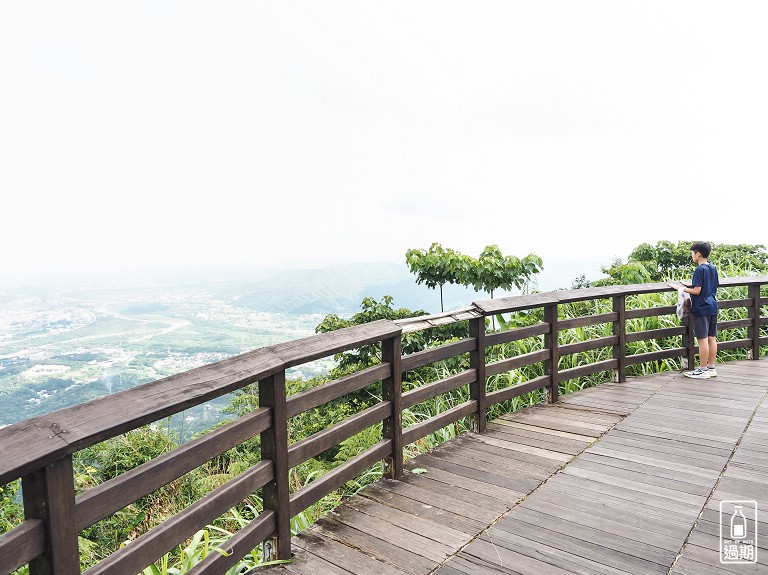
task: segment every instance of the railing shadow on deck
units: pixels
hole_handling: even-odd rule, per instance
[[[672,291],[666,284],[659,283],[550,292],[477,302],[464,310],[394,322],[382,320],[252,351],[226,360],[0,429],[0,485],[22,479],[25,522],[0,536],[0,573],[8,573],[28,563],[31,575],[80,573],[77,533],[258,434],[262,442],[260,462],[87,570],[86,574],[134,575],[260,489],[265,509],[255,520],[232,536],[223,547],[227,553],[212,553],[189,573],[222,573],[266,540],[274,558],[291,558],[290,519],[383,459],[385,477],[396,479],[402,477],[404,447],[468,415],[475,430],[484,432],[488,407],[535,390],[545,389],[549,402],[557,402],[559,382],[611,369],[617,382],[625,381],[628,365],[682,357],[692,366],[696,347],[686,321],[681,326],[627,333],[628,319],[675,314],[674,305],[628,310],[626,297]],[[71,455],[78,451],[257,382],[260,408],[96,487],[76,496]],[[285,369],[373,343],[382,344],[382,363],[287,398]],[[364,388],[381,381],[381,402],[291,445],[287,430],[290,418]],[[749,337],[720,343],[720,350],[745,348],[749,357],[759,359],[760,346],[768,345],[768,337],[761,337],[760,327],[768,322],[760,313],[768,298],[761,296],[761,287],[768,284],[768,276],[723,279],[721,287],[747,286],[747,298],[719,302],[721,308],[747,308],[747,318],[720,322],[720,329],[747,328]],[[289,494],[288,470],[378,423],[382,424],[381,441],[298,491]],[[471,337],[405,356],[401,354],[402,334],[458,321],[469,321]],[[402,393],[402,373],[468,352],[470,369]],[[403,428],[402,410],[468,385],[469,400],[420,423]],[[487,347],[543,335],[544,348],[487,365]],[[525,327],[487,333],[486,317],[525,310],[543,310],[543,320]],[[489,393],[486,385],[487,377],[533,364],[543,364],[543,376]],[[611,323],[612,335],[560,346],[557,335],[566,329]],[[611,312],[561,319],[558,307],[568,303],[610,299]],[[612,358],[558,371],[560,356],[609,347]],[[682,336],[682,346],[627,356],[628,342]]]

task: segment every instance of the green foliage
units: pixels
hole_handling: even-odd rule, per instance
[[[574,279],[571,285],[570,289],[583,289],[592,287],[592,282],[586,278],[585,274],[581,274],[581,275]]]
[[[370,297],[364,298],[361,304],[362,311],[355,314],[349,319],[344,319],[335,314],[327,315],[315,329],[316,333],[325,333],[382,319],[395,320],[427,315],[424,310],[412,311],[406,308],[393,308],[393,297],[386,295],[379,301]],[[402,341],[402,352],[406,354],[418,352],[435,343],[457,338],[468,337],[468,324],[462,323],[442,326],[420,332],[404,335]],[[351,372],[378,364],[381,360],[381,344],[371,344],[335,355],[336,366],[330,374],[334,379]]]
[[[433,243],[428,250],[420,249],[409,249],[406,253],[406,262],[411,272],[417,275],[417,284],[425,283],[430,289],[447,284],[461,283],[470,271],[471,265],[469,258],[461,253],[449,248],[444,248],[438,243]]]
[[[23,508],[19,499],[20,479],[8,484],[0,486],[0,532],[8,531],[23,521],[24,515]]]
[[[602,272],[610,277],[593,281],[591,285],[598,286],[622,284],[624,285],[629,284],[646,283],[651,281],[651,276],[647,268],[643,263],[630,261],[625,264],[619,259],[615,259],[610,266],[601,268]]]
[[[473,266],[472,259],[450,248],[444,248],[438,243],[433,243],[428,250],[420,249],[409,249],[406,253],[406,260],[409,270],[417,276],[417,284],[425,283],[429,289],[433,289],[438,286],[440,287],[441,301],[441,311],[444,311],[442,287],[446,284],[466,284],[466,279],[469,275]]]
[[[498,289],[524,288],[536,273],[542,271],[542,259],[533,253],[521,258],[514,256],[504,256],[497,245],[488,245],[476,259],[451,249],[442,247],[439,243],[433,243],[428,250],[420,249],[409,249],[406,253],[406,261],[411,272],[416,274],[418,283],[424,283],[432,289],[439,285],[441,289],[441,311],[443,309],[442,286],[446,284],[459,284],[472,287],[477,291],[485,291],[493,297],[493,292]]]
[[[493,298],[493,292],[498,289],[510,290],[514,287],[521,289],[528,284],[533,277],[543,269],[543,263],[541,258],[535,254],[530,254],[522,258],[510,255],[505,257],[496,245],[489,245],[483,251],[478,259],[473,262],[468,276],[464,279],[465,285],[472,285],[476,291],[487,291]]]
[[[644,242],[632,250],[625,264],[620,259],[614,260],[610,265],[600,268],[608,277],[595,281],[593,285],[609,285],[667,281],[690,278],[694,270],[690,249],[693,241],[679,241],[675,243],[668,241],[660,241],[653,245]],[[768,253],[764,245],[732,244],[712,244],[712,252],[708,260],[727,275],[744,275],[752,273],[766,273],[768,269]]]
[[[362,311],[355,314],[349,319],[344,319],[335,314],[327,315],[315,329],[316,333],[325,333],[352,326],[359,325],[382,319],[394,320],[426,315],[424,310],[411,311],[406,308],[394,309],[392,296],[386,295],[379,301],[371,297],[364,298],[361,304]],[[381,344],[370,344],[357,349],[338,354],[334,357],[337,363],[335,373],[338,377],[341,373],[378,364],[381,360]]]

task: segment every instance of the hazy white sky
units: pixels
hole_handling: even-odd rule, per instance
[[[112,1],[0,3],[0,266],[5,277],[67,267],[91,273],[122,267],[179,267],[212,265],[309,266],[358,261],[403,261],[407,247],[427,247],[433,240],[475,255],[488,243],[498,243],[504,252],[608,262],[643,241],[705,237],[720,242],[768,243],[764,218],[767,204],[768,100],[766,2],[641,1],[359,2],[213,2]]]

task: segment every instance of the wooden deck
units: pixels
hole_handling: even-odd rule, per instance
[[[704,381],[690,380],[675,372],[609,384],[561,397],[559,404],[536,406],[489,423],[487,434],[468,434],[410,462],[407,469],[424,468],[426,473],[407,473],[404,481],[377,481],[294,539],[295,559],[291,564],[270,568],[265,573],[370,575],[599,574],[607,575],[768,573],[768,390],[768,360],[735,362],[718,366],[719,378]],[[719,501],[738,499],[758,500],[759,513],[757,565],[721,565],[719,561]]]

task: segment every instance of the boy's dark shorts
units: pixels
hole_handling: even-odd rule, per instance
[[[717,334],[717,315],[704,316],[696,315],[691,315],[694,335],[697,338],[715,337]]]

